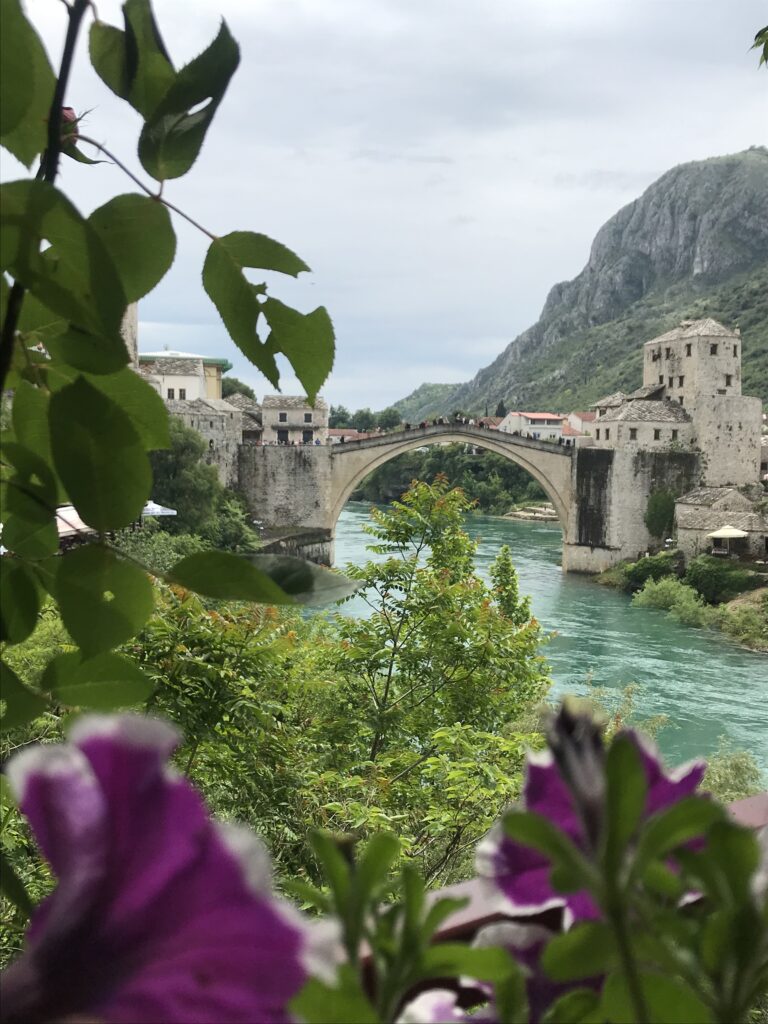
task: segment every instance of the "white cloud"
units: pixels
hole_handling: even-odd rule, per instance
[[[597,228],[673,164],[745,148],[759,141],[765,121],[764,78],[748,45],[765,17],[759,0],[665,4],[641,0],[531,0],[526,4],[497,0],[366,0],[227,0],[191,7],[187,0],[157,0],[157,17],[175,59],[188,61],[214,36],[220,11],[241,44],[243,59],[196,165],[188,177],[166,185],[167,194],[218,234],[237,228],[264,231],[293,247],[315,270],[300,282],[275,281],[276,293],[306,309],[325,303],[339,334],[336,370],[323,391],[334,402],[382,407],[426,381],[466,380],[536,318],[551,285],[580,271]],[[199,283],[207,239],[180,223],[178,259],[166,280],[141,306],[141,347],[162,345],[225,354],[260,394],[271,389],[229,341]],[[93,107],[87,129],[140,171],[134,149],[141,122],[88,69],[84,46],[66,101],[79,111]],[[63,185],[86,212],[132,184],[109,165],[90,168],[65,162]],[[64,8],[45,0],[27,2],[56,61],[61,49]],[[119,25],[119,4],[99,0],[99,16]],[[13,159],[5,158],[4,177],[13,177]]]

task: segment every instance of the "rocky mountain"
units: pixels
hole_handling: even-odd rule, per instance
[[[642,343],[683,319],[710,316],[741,329],[744,339],[744,391],[768,399],[768,148],[754,146],[745,152],[682,165],[665,173],[638,198],[615,214],[596,234],[585,269],[573,280],[557,284],[550,290],[539,321],[512,341],[493,363],[478,372],[474,379],[462,385],[424,385],[397,405],[409,420],[458,408],[479,413],[503,399],[508,408],[542,406],[564,410],[585,406],[605,393],[639,386]]]

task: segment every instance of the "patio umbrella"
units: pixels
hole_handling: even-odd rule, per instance
[[[738,529],[727,524],[719,529],[708,534],[707,537],[714,540],[726,540],[726,549],[730,554],[730,539],[741,539],[748,536],[748,532]]]
[[[163,506],[151,500],[147,501],[141,513],[143,517],[164,516],[177,516],[177,511],[176,510]]]

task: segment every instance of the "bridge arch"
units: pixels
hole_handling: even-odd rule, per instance
[[[406,452],[436,443],[469,443],[503,456],[527,471],[540,485],[554,506],[566,539],[569,534],[569,518],[571,507],[571,463],[572,449],[479,428],[451,425],[415,429],[335,446],[333,452],[332,483],[332,503],[330,513],[330,529],[334,532],[342,509],[355,489],[367,475],[380,466]]]

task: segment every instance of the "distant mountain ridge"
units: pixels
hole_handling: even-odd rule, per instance
[[[641,343],[687,317],[711,316],[741,329],[744,336],[744,391],[768,399],[768,148],[754,146],[744,152],[681,165],[665,173],[637,199],[620,210],[596,233],[585,269],[573,280],[556,284],[549,293],[539,321],[514,339],[491,364],[464,385],[424,385],[396,404],[407,419],[459,409],[480,413],[503,398],[508,408],[539,405],[566,410],[587,405],[602,395],[626,386],[638,386]]]

